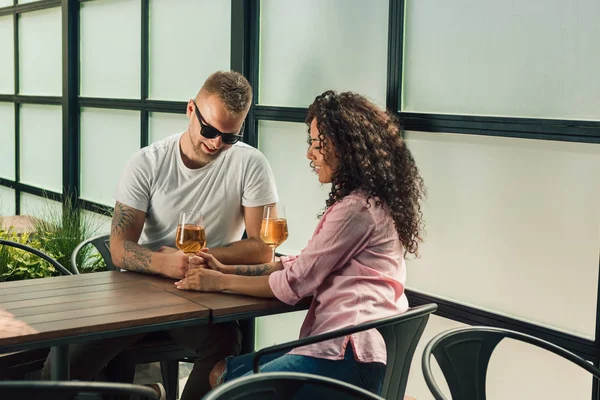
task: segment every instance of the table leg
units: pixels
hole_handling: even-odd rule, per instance
[[[255,348],[255,318],[243,320],[239,321],[240,328],[242,335],[242,343],[241,354],[245,354],[247,353],[254,352]]]
[[[51,379],[58,381],[70,381],[69,360],[69,345],[60,345],[58,346],[53,346],[51,349],[50,359],[51,365]]]

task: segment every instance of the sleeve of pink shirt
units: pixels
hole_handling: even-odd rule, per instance
[[[271,274],[269,278],[269,284],[274,294],[278,299],[287,304],[294,305],[301,299],[311,295],[323,282],[328,275],[347,264],[354,256],[365,248],[375,225],[372,215],[364,203],[359,200],[347,198],[332,206],[329,211],[323,216],[322,227],[313,237],[298,257],[282,257],[281,260],[284,268]]]

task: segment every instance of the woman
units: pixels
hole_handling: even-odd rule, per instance
[[[210,268],[190,270],[185,279],[175,283],[180,290],[227,291],[254,296],[275,298],[292,305],[304,297],[313,296],[313,300],[300,332],[301,338],[402,313],[408,309],[408,303],[404,292],[405,274],[404,254],[417,252],[422,224],[420,202],[425,194],[423,183],[411,154],[402,138],[397,120],[358,94],[327,91],[316,98],[309,108],[306,122],[309,127],[309,147],[307,156],[321,183],[331,183],[331,190],[323,213],[312,238],[298,257],[281,257],[280,261],[258,266],[225,266],[208,254],[202,254]],[[303,347],[265,360],[260,371],[289,371],[311,373],[345,381],[378,394],[385,374],[386,350],[384,340],[376,329]],[[251,372],[251,354],[224,359],[213,368],[210,379],[213,386]],[[240,269],[249,274],[253,272],[264,276],[239,276]]]

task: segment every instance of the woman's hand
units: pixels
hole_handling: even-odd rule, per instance
[[[194,290],[206,292],[215,292],[224,290],[222,283],[223,273],[207,268],[196,268],[194,269],[190,269],[186,274],[185,278],[175,283],[175,285],[178,289],[187,290]]]
[[[202,261],[202,267],[223,273],[225,273],[226,266],[220,262],[212,255],[206,252],[209,249],[205,248],[196,254]]]

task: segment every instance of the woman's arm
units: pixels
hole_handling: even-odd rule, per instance
[[[274,262],[254,265],[224,265],[220,272],[227,274],[239,275],[252,276],[262,276],[269,275],[274,272],[283,269],[283,265],[279,260]]]
[[[283,269],[283,265],[281,261],[276,261],[267,263],[252,265],[225,265],[216,259],[214,255],[210,254],[203,250],[197,254],[205,264],[207,268],[226,274],[253,276],[269,275],[274,272]]]
[[[264,298],[276,298],[269,284],[269,276],[243,276],[227,274],[204,268],[196,268],[188,271],[185,278],[175,283],[176,288],[184,290],[193,290],[209,292],[229,291],[235,293]]]

